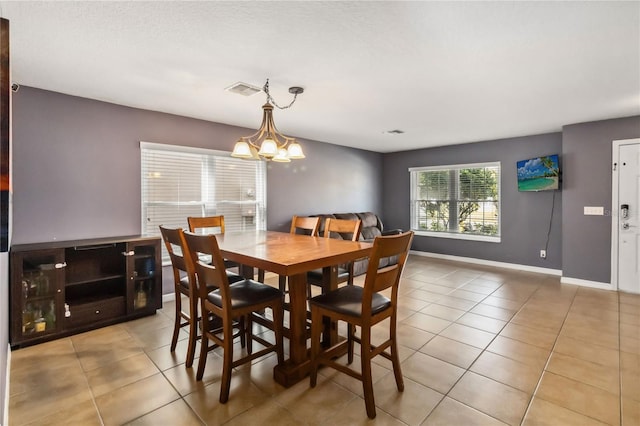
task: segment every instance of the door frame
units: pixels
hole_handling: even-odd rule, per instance
[[[619,204],[618,194],[619,188],[618,175],[619,167],[619,150],[622,145],[640,144],[640,138],[634,138],[632,139],[616,140],[612,141],[612,201],[610,214],[612,219],[611,224],[611,284],[613,290],[618,290],[618,254],[619,240],[618,236],[619,220],[619,212],[618,208]]]

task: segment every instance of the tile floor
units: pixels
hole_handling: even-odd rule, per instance
[[[378,356],[373,369],[377,414],[376,423],[388,425],[565,425],[640,425],[640,296],[559,284],[556,277],[411,256],[400,287],[399,335],[405,392],[397,392],[389,361]],[[11,425],[219,425],[368,424],[360,383],[332,370],[322,369],[317,388],[310,389],[307,379],[287,389],[272,382],[275,355],[236,369],[233,375],[230,399],[226,406],[218,403],[221,358],[218,352],[209,354],[204,380],[196,383],[194,369],[184,369],[185,333],[175,353],[169,352],[174,304],[168,303],[157,315],[12,352],[9,419]],[[379,327],[373,335],[382,338],[386,331]]]

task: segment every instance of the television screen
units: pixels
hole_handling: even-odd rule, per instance
[[[517,162],[517,179],[519,191],[533,191],[558,190],[560,178],[559,161],[558,154],[554,155],[538,157],[520,161]]]

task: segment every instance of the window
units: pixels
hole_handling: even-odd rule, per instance
[[[142,232],[146,235],[160,235],[159,225],[187,228],[187,216],[201,216],[224,215],[226,232],[245,230],[266,230],[266,168],[264,162],[242,160],[230,157],[228,152],[141,142],[141,170]],[[166,252],[163,261],[169,260]]]
[[[500,163],[482,163],[445,166],[410,168],[411,182],[411,227],[419,235],[423,235],[500,242]]]

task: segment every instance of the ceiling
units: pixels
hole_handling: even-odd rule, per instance
[[[275,121],[284,134],[380,152],[388,152],[559,131],[563,125],[640,114],[640,2],[333,2],[92,2],[0,2],[0,15],[10,20],[12,80],[18,84],[135,107],[256,129],[261,121],[264,92],[247,98],[224,90],[239,81],[262,87],[269,77],[271,93],[279,105],[290,103],[289,86],[301,86],[306,90],[289,110],[275,110]],[[387,134],[387,130],[404,130],[403,134]]]

